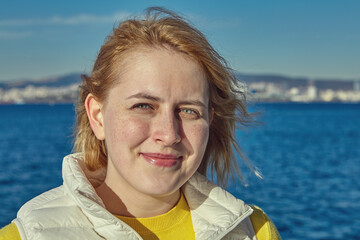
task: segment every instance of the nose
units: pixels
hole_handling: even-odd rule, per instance
[[[182,129],[181,124],[181,120],[177,117],[175,113],[170,111],[168,112],[159,113],[157,117],[153,123],[154,130],[153,135],[154,140],[158,143],[164,146],[172,146],[176,144],[181,142],[182,138],[181,135]]]

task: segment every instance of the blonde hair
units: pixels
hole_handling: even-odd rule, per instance
[[[121,61],[128,52],[140,47],[158,47],[167,46],[176,51],[186,54],[197,61],[206,75],[209,85],[209,106],[214,112],[213,120],[210,126],[208,144],[201,164],[198,171],[205,175],[210,168],[212,175],[216,174],[218,184],[225,186],[229,176],[233,176],[234,170],[241,178],[241,175],[234,152],[237,151],[251,169],[253,169],[241,152],[238,144],[235,139],[235,128],[241,126],[245,126],[252,121],[252,116],[248,112],[246,106],[246,98],[243,86],[237,80],[226,62],[212,47],[201,32],[192,26],[181,17],[165,9],[156,7],[148,9],[144,19],[130,19],[120,23],[107,38],[100,50],[90,76],[82,75],[82,83],[76,111],[76,122],[74,151],[79,151],[84,153],[86,165],[92,171],[107,165],[107,151],[105,142],[97,139],[91,129],[84,104],[87,94],[92,93],[100,102],[105,101],[109,90],[114,83],[116,74],[111,66],[115,63]]]

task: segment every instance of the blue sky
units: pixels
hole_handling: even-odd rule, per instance
[[[39,79],[76,72],[89,72],[99,49],[105,38],[111,31],[114,23],[133,15],[141,14],[147,6],[162,6],[183,14],[205,34],[213,45],[228,61],[235,70],[245,73],[265,73],[286,75],[294,77],[360,79],[360,0],[304,0],[300,1],[290,0],[254,0],[214,1],[210,0],[188,1],[140,1],[80,0],[76,1],[64,0],[60,1],[38,0],[1,0],[0,5],[0,81],[27,79]]]

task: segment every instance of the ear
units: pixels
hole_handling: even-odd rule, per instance
[[[85,106],[90,125],[94,133],[98,140],[103,140],[105,139],[104,126],[103,118],[103,114],[101,111],[101,107],[102,107],[101,103],[97,101],[95,97],[90,93],[89,93],[85,101]]]
[[[214,108],[211,108],[209,112],[209,125],[211,125],[214,115]]]

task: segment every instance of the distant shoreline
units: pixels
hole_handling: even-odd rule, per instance
[[[298,78],[293,78],[280,75],[255,75],[236,73],[236,77],[239,81],[239,87],[241,92],[245,92],[250,102],[265,102],[276,103],[283,102],[290,103],[333,102],[356,103],[360,103],[360,80],[341,80]],[[76,101],[78,95],[81,78],[79,73],[74,73],[55,78],[51,78],[39,81],[28,81],[8,83],[0,83],[0,104],[16,104],[41,103],[45,104],[72,103]]]

